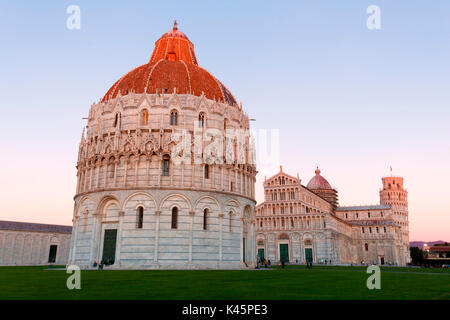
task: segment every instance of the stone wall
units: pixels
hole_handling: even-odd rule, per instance
[[[57,245],[56,260],[54,264],[61,265],[67,265],[70,246],[70,234],[51,233],[39,232],[14,231],[6,230],[0,230],[0,265],[5,266],[45,265],[49,264],[49,251],[51,245]]]

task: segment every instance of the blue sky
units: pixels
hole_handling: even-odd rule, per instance
[[[450,112],[450,1],[363,1],[176,1],[0,1],[0,49],[1,147],[5,153],[0,161],[4,210],[0,215],[0,219],[70,224],[72,215],[77,149],[85,116],[93,102],[98,101],[115,81],[131,69],[147,62],[157,39],[172,27],[174,18],[195,46],[199,63],[227,85],[249,115],[258,121],[251,123],[257,128],[280,128],[280,158],[286,172],[300,176],[305,185],[314,174],[315,165],[319,165],[323,174],[339,191],[341,205],[377,203],[381,176],[388,174],[389,165],[398,174],[403,175],[409,192],[411,232],[412,240],[450,240],[450,206],[447,201],[447,185],[450,178],[450,132],[449,128]],[[81,8],[81,30],[66,29],[66,8],[73,3]],[[373,3],[381,8],[381,30],[368,30],[366,8]],[[257,184],[258,200],[261,201],[261,180],[277,172],[261,168]]]

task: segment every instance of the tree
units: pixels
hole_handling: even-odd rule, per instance
[[[422,250],[418,247],[410,247],[410,251],[411,257],[413,264],[422,264],[424,259],[423,254],[423,250]]]

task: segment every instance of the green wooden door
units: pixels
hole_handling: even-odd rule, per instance
[[[108,229],[110,230],[105,230],[104,238],[103,251],[103,256],[102,258],[104,262],[110,264],[108,263],[113,264],[115,259],[116,244],[117,234],[117,229]]]
[[[312,248],[306,248],[305,251],[305,262],[311,262],[313,261]]]
[[[264,260],[264,249],[258,249],[258,261]]]
[[[280,262],[284,261],[285,262],[289,262],[289,249],[288,244],[280,244]]]

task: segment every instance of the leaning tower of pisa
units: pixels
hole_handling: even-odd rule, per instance
[[[402,257],[403,263],[410,263],[409,240],[409,230],[408,207],[408,193],[403,184],[404,180],[403,177],[395,176],[387,176],[382,178],[383,187],[380,191],[380,204],[389,205],[392,207],[393,217],[393,223],[399,226],[401,242],[399,246],[399,257]]]

